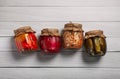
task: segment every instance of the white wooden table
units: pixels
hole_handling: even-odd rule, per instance
[[[0,79],[120,79],[120,0],[0,0]],[[14,35],[13,30],[21,26],[30,25],[33,29],[37,31],[36,35],[39,36],[40,34],[40,30],[47,27],[55,27],[59,29],[61,31],[63,28],[65,23],[69,23],[67,22],[71,21],[83,24],[83,28],[85,32],[91,30],[96,29],[100,29],[104,31],[104,33],[107,37],[107,52],[105,56],[100,58],[96,57],[88,57],[83,50],[83,49],[76,51],[60,50],[62,51],[58,54],[54,56],[44,55],[40,54],[40,52],[35,52],[31,54],[24,55],[18,54],[18,53],[15,47],[13,37]]]

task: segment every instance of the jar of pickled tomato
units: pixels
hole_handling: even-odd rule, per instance
[[[59,31],[58,29],[48,28],[41,30],[41,33],[39,41],[40,39],[39,44],[40,42],[40,48],[44,53],[49,54],[54,54],[59,52],[61,44],[61,41]]]
[[[63,33],[62,37],[63,41],[63,47],[66,48],[73,48],[78,49],[82,47],[83,41],[83,35],[82,24],[74,23],[70,22],[70,23],[65,24],[63,31],[62,35]]]
[[[89,31],[85,33],[85,45],[86,53],[87,51],[88,55],[93,56],[101,56],[105,55],[106,51],[106,46],[107,48],[106,43],[106,39],[104,38],[107,38],[103,35],[103,31],[101,30],[91,30],[93,31]]]
[[[23,26],[25,27],[21,27],[15,30],[14,31],[15,35],[14,40],[15,38],[15,43],[17,48],[20,53],[23,52],[29,52],[34,51],[38,49],[38,45],[36,36],[35,35],[35,31],[33,30],[32,29],[30,26]]]

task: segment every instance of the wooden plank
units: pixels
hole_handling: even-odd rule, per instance
[[[103,69],[99,68],[101,69],[94,68],[90,69],[92,68],[83,68],[85,69],[77,68],[11,68],[13,69],[9,68],[3,68],[5,69],[0,69],[0,78],[3,79],[57,79],[55,78],[60,79],[94,79],[92,78],[97,79],[119,79],[120,75],[120,69],[107,69],[101,68]]]
[[[65,7],[69,6],[73,6],[84,7],[120,7],[120,1],[118,0],[33,0],[35,1],[31,0],[27,0],[23,1],[17,0],[9,0],[11,1],[7,0],[0,0],[0,6],[10,6],[14,7],[19,6],[33,6],[37,7],[42,6],[56,6],[54,7],[58,6],[56,7],[67,6]]]
[[[37,32],[36,35],[38,36],[40,35],[40,31],[44,28],[58,28],[60,31],[61,32],[64,27],[64,23],[65,24],[69,22],[0,22],[0,36],[14,36],[13,30],[19,28],[21,26],[30,26]],[[80,22],[74,22],[77,23],[81,23],[83,26],[84,33],[90,30],[96,29],[100,29],[104,31],[104,34],[108,37],[113,37],[115,38],[120,37],[120,30],[119,32],[120,27],[118,26],[120,26],[120,22],[82,22],[78,21]]]
[[[118,52],[106,52],[108,53],[104,56],[100,58],[101,57],[90,57],[84,52],[76,51],[72,51],[72,50],[70,51],[63,51],[56,55],[45,55],[40,52],[36,52],[27,54],[18,54],[18,52],[0,52],[1,56],[0,54],[0,67],[54,67],[52,68],[57,67],[73,67],[90,68],[95,68],[93,67],[98,68],[111,68],[109,67],[115,68],[119,68],[120,66],[120,53]]]
[[[120,12],[120,7],[0,7],[0,21],[120,21],[120,14],[119,16]]]
[[[16,51],[15,43],[14,42],[14,38],[12,37],[0,37],[0,43],[4,45],[0,45],[0,51]],[[119,49],[120,46],[120,43],[119,42],[120,38],[108,38],[106,39],[107,43],[107,50],[110,51],[120,51],[120,47]]]

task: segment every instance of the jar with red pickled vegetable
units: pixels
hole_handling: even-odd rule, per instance
[[[63,47],[66,48],[73,48],[77,49],[82,47],[83,41],[83,35],[82,24],[74,23],[70,22],[70,23],[65,24],[63,31],[62,35],[63,33],[62,37],[63,41]]]
[[[103,31],[101,30],[91,30],[93,31],[89,31],[85,33],[85,45],[86,53],[87,51],[88,55],[93,56],[101,56],[105,55],[107,48],[106,39],[104,38],[107,38],[103,35]]]
[[[40,46],[40,48],[44,53],[49,54],[54,54],[59,52],[61,44],[60,35],[58,29],[48,28],[44,29],[41,31],[40,39],[39,37],[40,42],[39,40]]]
[[[15,38],[15,43],[17,48],[19,52],[27,52],[34,51],[38,49],[38,46],[37,39],[34,33],[36,32],[32,30],[30,26],[24,26],[26,27],[21,27],[15,30],[14,29],[15,36],[14,40]]]

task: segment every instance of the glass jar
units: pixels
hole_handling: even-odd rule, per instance
[[[65,24],[63,31],[62,40],[63,38],[63,47],[66,48],[77,48],[77,49],[82,47],[83,41],[83,35],[82,24],[74,23],[70,23],[72,22]]]
[[[15,36],[14,40],[15,38],[15,43],[17,48],[20,53],[23,52],[27,52],[34,51],[38,49],[38,46],[37,39],[34,33],[36,32],[32,30],[30,26],[24,26],[26,27],[21,27],[15,30],[14,29]]]
[[[107,38],[103,35],[103,31],[101,30],[91,30],[93,31],[89,31],[85,33],[85,48],[87,53],[91,56],[101,56],[105,55],[106,51],[106,39],[104,38]]]
[[[60,35],[58,29],[48,28],[44,29],[41,31],[40,39],[40,43],[39,41],[40,45],[40,48],[44,53],[49,54],[53,54],[58,53],[60,49],[61,43]]]

